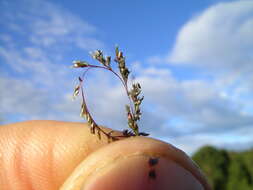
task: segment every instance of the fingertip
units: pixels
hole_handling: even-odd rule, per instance
[[[133,155],[126,158],[121,159],[113,163],[108,164],[107,166],[98,170],[89,177],[86,180],[81,190],[101,190],[105,189],[116,190],[120,189],[123,190],[138,190],[142,189],[149,190],[165,190],[170,189],[179,190],[183,189],[194,190],[204,190],[203,186],[199,182],[191,173],[176,163],[172,161],[165,158],[159,158],[159,162],[154,166],[150,166],[149,161],[150,157],[145,155]]]
[[[203,175],[186,154],[169,144],[149,138],[138,137],[134,137],[111,143],[88,156],[76,169],[62,187],[62,190],[89,189],[113,189],[158,189],[157,187],[164,190],[164,187],[176,187],[173,189],[181,189],[187,186],[187,189],[210,189]],[[154,158],[158,160],[149,161]],[[181,183],[183,179],[186,183]]]

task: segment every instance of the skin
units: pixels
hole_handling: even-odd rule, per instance
[[[120,140],[112,143],[108,143],[107,138],[102,135],[101,141],[96,135],[91,134],[88,126],[83,123],[51,121],[29,121],[0,126],[0,190],[54,190],[58,189],[65,190],[76,190],[84,189],[88,190],[121,189],[139,189],[151,190],[154,189],[203,189],[207,190],[211,189],[202,173],[198,168],[185,153],[171,145],[151,138],[143,137],[133,137]],[[158,159],[156,164],[149,164],[150,157]],[[150,178],[150,170],[152,174]]]

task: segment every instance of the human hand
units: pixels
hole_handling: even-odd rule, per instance
[[[153,190],[167,189],[180,190],[197,190],[201,189],[208,190],[211,189],[200,171],[189,158],[181,151],[173,146],[160,141],[144,137],[131,137],[108,144],[104,136],[100,141],[97,136],[90,133],[89,127],[83,123],[48,121],[30,121],[0,126],[0,190],[53,190],[57,189],[66,190],[78,190],[82,189],[93,190],[100,190],[129,189],[133,190],[138,189]]]

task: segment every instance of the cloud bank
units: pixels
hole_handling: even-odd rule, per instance
[[[33,0],[23,0],[21,1],[1,1],[0,4],[1,9],[0,13],[1,19],[0,23],[1,27],[0,38],[1,43],[0,50],[1,72],[0,83],[1,81],[1,115],[3,118],[3,122],[20,121],[28,119],[58,119],[62,118],[69,120],[78,118],[78,111],[77,103],[73,103],[77,109],[72,113],[73,109],[61,110],[59,105],[69,101],[65,94],[69,93],[74,83],[74,74],[78,73],[70,69],[70,64],[73,59],[73,53],[79,54],[84,51],[87,55],[89,50],[104,47],[103,42],[98,40],[96,36],[98,32],[96,27],[81,19],[77,16],[57,5],[47,1]],[[70,115],[65,117],[65,112]],[[73,117],[75,112],[77,117]]]
[[[253,109],[252,97],[253,87],[251,71],[253,43],[252,39],[253,33],[253,3],[249,1],[236,1],[228,3],[220,3],[209,8],[188,21],[179,31],[174,47],[168,56],[151,56],[150,62],[161,62],[161,57],[167,57],[167,61],[185,71],[185,65],[201,66],[203,74],[189,78],[180,79],[167,63],[162,68],[135,62],[133,67],[136,72],[136,81],[140,82],[145,96],[143,104],[143,117],[140,124],[143,131],[147,131],[153,136],[174,144],[190,154],[199,147],[207,143],[223,147],[235,147],[238,143],[242,149],[252,145]],[[29,119],[51,119],[71,121],[82,121],[79,117],[79,103],[71,101],[72,88],[76,82],[75,78],[81,72],[69,70],[69,64],[76,56],[97,48],[106,48],[105,43],[97,39],[98,29],[74,14],[52,3],[45,1],[38,1],[24,0],[17,2],[1,1],[1,27],[5,29],[0,32],[1,44],[0,48],[1,74],[0,78],[1,88],[1,110],[0,114],[5,122],[21,121]],[[122,88],[108,73],[100,72],[96,74],[89,74],[86,87],[88,102],[92,113],[99,123],[118,129],[124,129],[126,125],[124,105],[127,101]]]

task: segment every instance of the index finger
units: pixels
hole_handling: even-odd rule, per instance
[[[58,189],[60,186],[73,170],[88,154],[107,144],[107,139],[104,137],[100,140],[95,136],[91,134],[88,126],[83,123],[68,122],[50,121],[29,121],[0,126],[0,131],[0,189],[22,189],[34,189],[38,190],[53,189]]]

